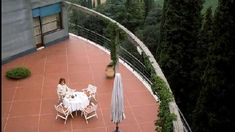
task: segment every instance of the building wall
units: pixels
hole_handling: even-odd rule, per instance
[[[26,51],[32,50],[35,48],[33,44],[34,41],[32,36],[33,32],[33,27],[32,22],[33,22],[32,18],[31,3],[26,0],[16,0],[18,1],[12,0],[2,0],[2,45],[1,43],[2,49],[2,61],[8,59],[9,59],[15,55]]]
[[[16,58],[32,52],[36,51],[36,47],[34,37],[33,24],[32,9],[56,3],[63,1],[64,0],[2,0],[2,45],[1,43],[2,49],[2,57],[1,59],[3,64]],[[45,46],[62,39],[68,37],[68,34],[67,13],[64,6],[62,6],[62,15],[63,29],[58,31],[51,34],[45,35],[43,39],[44,41]]]
[[[44,6],[56,3],[63,1],[64,0],[31,0],[31,3],[32,9],[35,8]]]

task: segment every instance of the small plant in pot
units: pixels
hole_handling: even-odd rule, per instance
[[[124,38],[125,36],[123,32],[121,30],[117,25],[116,23],[109,23],[107,30],[111,41],[110,58],[113,61],[111,62],[107,65],[105,72],[106,70],[106,74],[107,78],[113,78],[115,75],[115,73],[118,68],[116,69],[116,64],[117,66],[119,53],[120,44],[120,40]]]
[[[115,66],[113,62],[110,62],[106,67],[105,71],[107,79],[108,78],[113,78],[115,74]]]
[[[24,67],[17,67],[12,69],[11,69],[6,72],[6,77],[12,79],[22,79],[27,77],[31,75],[31,72],[28,68]]]

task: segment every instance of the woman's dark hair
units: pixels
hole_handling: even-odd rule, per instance
[[[66,83],[65,79],[64,78],[60,78],[59,80],[59,84],[63,83],[62,82]]]

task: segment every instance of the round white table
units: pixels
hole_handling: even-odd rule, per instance
[[[81,92],[73,92],[68,94],[64,97],[63,102],[63,103],[65,107],[69,108],[69,109],[71,112],[79,110],[83,110],[85,108],[89,105],[89,101],[87,95],[85,93]],[[73,99],[72,97],[73,95]]]

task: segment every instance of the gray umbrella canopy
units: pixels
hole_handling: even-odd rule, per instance
[[[111,107],[111,118],[112,122],[118,124],[116,123],[120,123],[125,117],[124,110],[124,103],[123,86],[121,76],[121,74],[120,73],[116,73],[115,76],[113,88],[112,94]]]

